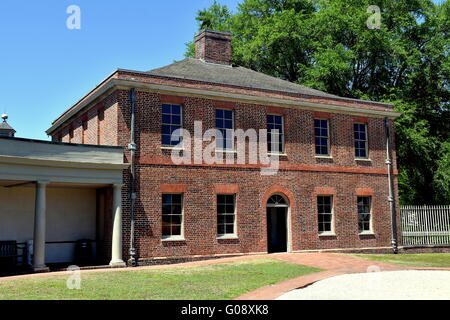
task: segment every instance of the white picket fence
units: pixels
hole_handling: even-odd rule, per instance
[[[450,206],[401,206],[401,226],[402,246],[415,246],[446,245],[450,245]]]

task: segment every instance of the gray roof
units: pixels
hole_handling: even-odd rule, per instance
[[[239,66],[222,65],[218,64],[208,63],[198,59],[188,58],[164,67],[151,70],[145,73],[150,75],[171,77],[187,79],[222,84],[231,85],[256,89],[272,90],[290,93],[301,94],[324,97],[338,98],[338,96],[293,83]]]
[[[6,121],[2,121],[0,124],[0,130],[7,130],[12,131],[16,132],[15,131]]]

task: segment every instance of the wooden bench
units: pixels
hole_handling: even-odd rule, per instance
[[[25,247],[20,247],[16,241],[0,241],[0,270],[12,270],[18,267],[19,258],[21,258],[21,264],[24,265],[26,260],[26,251]],[[19,249],[23,251],[22,254],[19,254]]]

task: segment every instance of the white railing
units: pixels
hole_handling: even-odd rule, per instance
[[[403,246],[419,246],[442,245],[450,245],[450,206],[401,206],[401,233]]]

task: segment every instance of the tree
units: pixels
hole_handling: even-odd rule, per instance
[[[381,0],[377,2],[381,10],[381,26],[372,30],[366,26],[372,13],[367,10],[373,1],[365,0],[243,0],[235,13],[215,2],[210,8],[199,11],[197,18],[199,29],[205,27],[233,33],[233,63],[274,76],[342,96],[394,103],[395,109],[403,113],[396,123],[399,175],[399,190],[402,204],[450,204],[449,144],[450,140],[449,78],[450,72],[449,52],[450,6],[448,1],[437,4],[430,0]],[[193,56],[193,47],[191,42],[186,56]]]

